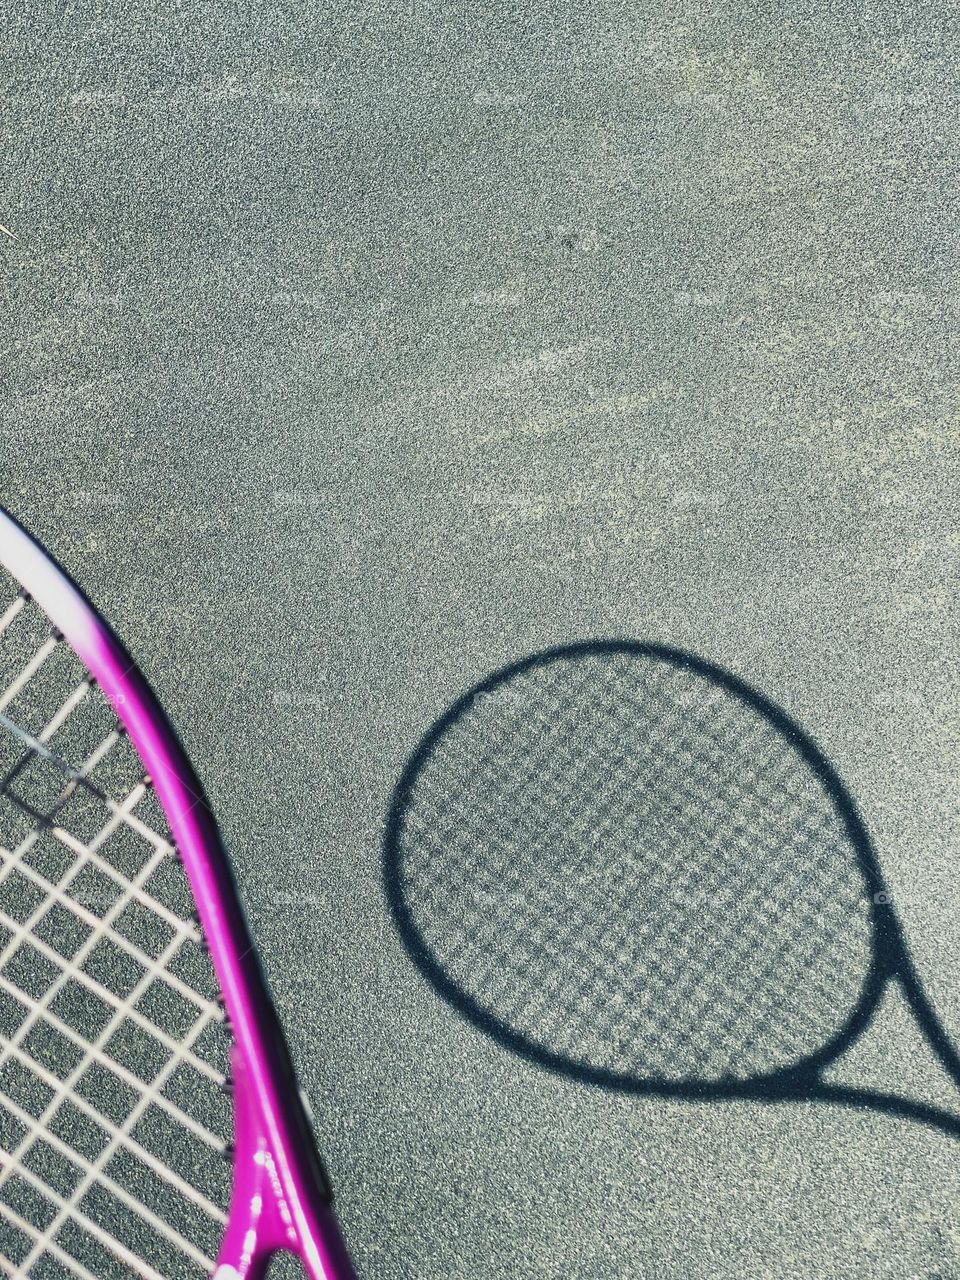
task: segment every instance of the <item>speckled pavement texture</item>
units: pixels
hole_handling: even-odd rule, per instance
[[[6,15],[0,37],[2,334],[0,409],[2,501],[58,554],[124,636],[173,715],[220,817],[338,1191],[340,1210],[363,1280],[827,1280],[943,1280],[960,1275],[960,1151],[948,1137],[882,1116],[806,1106],[696,1105],[604,1093],[542,1072],[488,1041],[439,999],[403,951],[383,904],[379,845],[393,785],[423,732],[464,690],[500,664],[567,640],[618,635],[689,647],[755,683],[814,734],[859,803],[899,903],[918,966],[946,1024],[960,1036],[958,484],[960,49],[955,14],[939,5],[477,4],[161,5],[41,5]],[[944,1084],[896,1003],[837,1074],[939,1097]]]

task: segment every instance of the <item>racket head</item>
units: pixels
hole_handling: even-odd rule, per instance
[[[397,783],[387,821],[383,863],[385,893],[404,946],[440,994],[473,1024],[516,1053],[542,1066],[594,1085],[635,1092],[698,1098],[771,1093],[809,1077],[837,1057],[867,1024],[902,956],[900,935],[872,846],[852,799],[817,745],[783,710],[729,671],[678,648],[612,639],[554,648],[500,669],[463,695],[425,734]]]
[[[231,869],[204,793],[168,720],[137,667],[116,636],[63,571],[14,519],[0,508],[0,564],[21,588],[21,595],[0,605],[0,613],[14,626],[21,611],[40,610],[53,629],[52,645],[67,648],[102,705],[116,718],[118,735],[130,743],[154,794],[193,899],[196,930],[209,955],[225,1026],[231,1034],[229,1084],[233,1098],[232,1187],[216,1261],[216,1280],[262,1276],[270,1254],[282,1249],[300,1256],[312,1280],[354,1276],[330,1207],[330,1195],[279,1025],[242,910]],[[18,748],[49,766],[40,737],[25,741],[22,729],[16,735]],[[90,791],[80,764],[57,759],[56,770],[71,769],[68,786]],[[123,1257],[126,1265],[144,1265],[136,1274],[153,1275],[148,1259]],[[52,816],[40,814],[43,828],[57,832],[61,811]],[[47,658],[22,683],[31,689]],[[16,853],[4,843],[4,861],[9,865]],[[58,1259],[69,1268],[72,1261],[61,1251]],[[49,739],[55,749],[62,726]]]

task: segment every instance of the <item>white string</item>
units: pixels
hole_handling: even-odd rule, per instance
[[[13,700],[42,666],[57,647],[58,641],[51,636],[11,683],[0,697],[0,711],[4,710]]]
[[[169,1185],[201,1208],[208,1216],[221,1223],[226,1223],[226,1216],[222,1209],[161,1161],[131,1135],[123,1135],[116,1125],[78,1094],[69,1098],[70,1104],[111,1136],[121,1138],[121,1144]],[[51,1090],[57,1090],[60,1079],[20,1048],[15,1048],[11,1056],[26,1067]],[[85,1162],[81,1154],[66,1144],[49,1130],[43,1136],[43,1140],[60,1149],[75,1163],[83,1166]],[[0,1107],[14,1109],[17,1105],[5,1095],[0,1095]]]
[[[74,690],[43,729],[39,736],[39,741],[46,744],[90,692],[91,686],[89,681],[83,681]],[[106,741],[109,745],[107,750],[111,749],[118,736],[117,732],[113,731]],[[88,771],[85,761],[84,770]]]
[[[168,1185],[220,1225],[226,1221],[225,1212],[144,1147],[132,1132],[150,1107],[155,1107],[216,1151],[223,1151],[223,1141],[161,1094],[174,1072],[185,1064],[221,1086],[225,1078],[194,1051],[199,1035],[223,1016],[219,1008],[165,968],[175,960],[185,939],[200,942],[197,931],[149,893],[145,887],[173,846],[132,812],[146,791],[142,783],[117,803],[89,781],[89,775],[120,741],[122,731],[112,730],[77,769],[60,759],[48,745],[94,686],[86,679],[73,688],[35,738],[4,713],[59,646],[56,636],[43,643],[0,695],[0,725],[32,755],[46,760],[64,776],[64,786],[54,806],[60,811],[81,786],[103,803],[110,817],[86,845],[61,823],[45,823],[43,828],[75,856],[65,875],[55,885],[24,860],[42,835],[35,827],[11,854],[3,849],[0,885],[15,871],[44,895],[23,923],[0,910],[0,924],[12,934],[0,950],[0,989],[32,1009],[9,1040],[3,1040],[0,1063],[13,1059],[51,1092],[37,1118],[1,1093],[0,1103],[25,1129],[11,1153],[0,1152],[0,1187],[16,1172],[57,1207],[55,1215],[43,1231],[31,1225],[7,1205],[0,1203],[0,1213],[34,1241],[15,1274],[22,1275],[45,1253],[56,1258],[82,1280],[94,1280],[89,1270],[54,1239],[70,1219],[146,1280],[164,1280],[149,1263],[134,1254],[78,1206],[91,1187],[99,1185],[194,1262],[208,1267],[212,1263],[197,1246],[144,1205],[105,1170],[111,1158],[121,1149],[129,1150]],[[143,1029],[167,1051],[167,1058],[149,1085],[105,1052],[107,1043],[126,1021]],[[73,1091],[93,1062],[102,1065],[135,1091],[136,1101],[121,1124],[115,1124]],[[107,1004],[111,1013],[92,1043],[52,1011],[50,1004],[71,980]],[[141,966],[139,979],[123,999],[81,968],[105,939]],[[160,981],[193,1009],[193,1022],[180,1042],[133,1007]],[[67,1100],[109,1136],[96,1158],[85,1158],[47,1128]],[[172,930],[172,936],[156,959],[116,930],[117,918],[135,900]],[[33,948],[58,968],[57,976],[39,999],[32,999],[1,972],[24,944]],[[24,1049],[31,1030],[48,1025],[81,1051],[77,1064],[60,1080]],[[63,1197],[23,1163],[39,1140],[48,1143],[82,1173],[70,1196]],[[132,879],[125,877],[97,852],[122,822],[147,842],[152,851]],[[90,932],[69,960],[33,932],[55,902]],[[102,918],[68,896],[70,886],[86,867],[96,869],[119,892]],[[23,612],[26,600],[20,595],[0,617],[0,637]],[[13,1263],[0,1252],[0,1263]]]
[[[79,963],[110,930],[110,926],[126,907],[128,899],[119,895],[115,902],[93,930],[71,960],[63,956],[32,931],[45,915],[50,904],[43,899],[32,914],[21,924],[0,909],[0,924],[10,931],[11,937],[0,952],[0,970],[25,941],[62,971],[40,999],[33,1000],[34,1010],[29,1020],[32,1024],[70,977],[113,1008],[119,1007],[120,998],[82,969]],[[158,1025],[135,1009],[131,1009],[128,1015],[132,1021],[159,1041],[171,1052],[178,1051],[179,1043]],[[190,1064],[201,1074],[219,1084],[223,1084],[223,1076],[201,1058],[190,1054]],[[148,878],[165,855],[157,851],[141,870],[137,879]],[[214,1004],[198,996],[199,1007],[216,1021],[222,1018],[220,1011]],[[81,856],[71,871],[70,881],[82,868],[84,860]],[[193,936],[184,930],[173,939],[179,943],[184,936]],[[0,1065],[4,1059],[0,1053]]]
[[[134,959],[138,965],[145,966],[171,986],[182,996],[202,1008],[208,1007],[208,1002],[195,989],[168,970],[164,970],[158,960],[113,928],[109,933],[109,941]],[[101,920],[80,903],[64,894],[61,887],[51,882],[26,863],[18,862],[16,866],[17,873],[27,879],[89,927],[96,928]],[[4,877],[0,872],[0,884]]]
[[[80,1280],[98,1280],[80,1262],[67,1253],[59,1246],[54,1243],[48,1246],[48,1251]],[[0,1213],[24,1233],[36,1239],[37,1229],[13,1210],[10,1206],[0,1203]],[[0,1260],[14,1269],[7,1273],[11,1277],[24,1274],[8,1255],[0,1253]]]
[[[133,1269],[145,1280],[169,1280],[107,1233],[97,1224],[78,1211],[74,1211],[74,1219],[97,1240]],[[41,1232],[7,1205],[0,1203],[0,1212],[7,1216],[21,1229],[38,1241],[42,1236]],[[59,1258],[80,1267],[81,1274],[91,1280],[97,1280],[74,1258],[53,1241],[44,1241],[44,1248]],[[15,1276],[27,1275],[25,1268],[35,1259],[36,1244],[34,1250],[24,1262],[18,1265]]]
[[[155,899],[138,885],[124,879],[112,865],[95,852],[101,841],[97,841],[91,848],[60,826],[54,826],[48,829],[54,837],[73,853],[86,858],[101,872],[122,888],[129,889],[129,898],[134,899],[158,916],[174,930],[195,941],[199,941],[199,933],[190,923],[183,920]],[[173,852],[169,845],[159,850],[162,855],[168,855]]]
[[[103,1168],[116,1149],[119,1138],[112,1138],[96,1158],[40,1237],[22,1266],[26,1269],[43,1251],[44,1246],[51,1240],[68,1215],[81,1221],[83,1216],[77,1205],[82,1196],[101,1175]],[[120,1132],[125,1136],[144,1113],[149,1105],[159,1100],[160,1095],[158,1091],[180,1063],[176,1057],[171,1057],[158,1074],[152,1085],[143,1087],[142,1096],[120,1126]],[[148,1218],[152,1225],[160,1219],[151,1213]],[[200,1262],[205,1265],[210,1262],[203,1254],[199,1254]],[[193,1033],[198,1034],[202,1026]]]
[[[132,825],[133,810],[146,791],[144,784],[139,784],[121,804],[110,802],[111,819],[88,846],[78,841],[62,828],[54,827],[52,833],[78,856],[68,874],[61,882],[61,889],[78,876],[85,863],[92,863],[124,891],[94,929],[102,936],[104,921],[108,924],[121,914],[131,897],[136,897],[174,928],[175,934],[199,941],[195,929],[142,890],[142,886],[159,864],[161,856],[173,852],[170,843],[146,828],[155,853],[133,881],[124,879],[110,863],[100,858],[96,851],[122,822]],[[70,967],[70,963],[30,932],[46,912],[49,906],[43,901],[33,914],[20,926],[0,912],[0,921],[11,927],[13,935],[0,954],[0,967],[14,951],[16,943],[24,938],[59,966]],[[172,1052],[178,1044],[137,1011],[131,1010],[131,1019],[164,1043]],[[117,997],[80,970],[72,974],[79,982],[112,1005]],[[220,1084],[224,1077],[200,1058],[192,1057],[191,1064],[202,1074]],[[190,999],[216,1019],[223,1019],[219,1009],[191,990]],[[0,871],[0,884],[8,877],[16,863],[20,872],[22,845],[13,860],[7,861]],[[103,757],[108,739],[84,763],[83,770],[91,768],[95,760]],[[13,725],[18,737],[40,744]],[[72,900],[64,900],[60,898],[79,915]],[[32,845],[37,837],[32,831],[28,839]],[[0,722],[11,725],[7,717],[0,716]],[[111,937],[123,936],[111,929]],[[79,778],[82,771],[73,770]]]
[[[0,618],[0,634],[1,636],[14,619],[26,605],[26,599],[24,595],[20,593],[8,607]]]
[[[44,1131],[45,1123],[53,1117],[63,1100],[79,1081],[89,1065],[89,1057],[92,1052],[102,1052],[104,1047],[129,1013],[134,1002],[140,998],[154,979],[147,971],[125,999],[117,1005],[113,1013],[85,1055],[64,1079],[37,1120],[29,1127],[27,1132],[10,1155],[11,1161],[18,1161],[35,1137]],[[38,1002],[10,1041],[10,1045],[22,1045],[28,1030],[39,1017],[49,999],[51,988],[45,993],[43,1005]],[[179,940],[174,938],[162,954],[161,960],[170,962],[179,946]],[[176,1045],[171,1060],[179,1064],[186,1058],[185,1045]],[[85,949],[89,952],[98,939],[96,929],[78,955]],[[4,1184],[10,1168],[0,1171],[0,1187]],[[156,1088],[156,1080],[153,1086],[141,1085],[143,1093]],[[104,1053],[104,1057],[112,1064],[113,1060]],[[54,986],[67,976],[65,972]]]
[[[133,1089],[140,1091],[145,1087],[144,1082],[121,1064],[92,1045],[71,1027],[48,1010],[46,1014],[46,1021],[92,1059],[112,1072]],[[189,1129],[203,1142],[216,1151],[224,1151],[223,1141],[165,1098],[161,1097],[156,1101],[167,1112],[181,1125]],[[0,989],[15,998],[23,999],[23,991],[0,974]],[[21,1046],[7,1042],[8,1056]],[[209,1025],[209,1019],[200,1019],[203,1026]]]
[[[90,783],[86,775],[119,739],[119,733],[114,730],[79,769],[68,766],[40,739],[32,736],[4,714],[0,714],[0,722],[14,737],[35,754],[50,761],[68,780],[68,786],[64,788],[63,799],[73,793],[70,784],[83,782],[90,793],[103,803],[113,815],[117,815],[139,835],[156,848],[171,851],[172,847],[168,841],[130,812],[121,813],[119,804]],[[162,911],[162,905],[158,903],[155,908]]]
[[[98,1181],[109,1187],[112,1194],[139,1215],[149,1214],[147,1208],[104,1170],[95,1170],[90,1161],[77,1161],[76,1154],[65,1144],[61,1144],[65,1149],[63,1154],[72,1155],[75,1162],[87,1172],[94,1173]],[[212,1261],[190,1241],[158,1216],[148,1215],[151,1228],[157,1230],[174,1245],[203,1266]],[[47,1183],[22,1163],[10,1167],[19,1177],[30,1183],[47,1199],[62,1209],[67,1206],[67,1202]],[[5,1099],[9,1110],[19,1118],[29,1119],[28,1114]]]

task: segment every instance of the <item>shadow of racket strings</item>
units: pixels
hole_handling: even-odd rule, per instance
[[[453,1007],[512,1051],[581,1081],[615,1089],[693,1099],[819,1100],[882,1109],[960,1135],[960,1119],[941,1108],[887,1093],[826,1082],[822,1073],[863,1033],[891,982],[900,984],[918,1025],[950,1078],[960,1088],[960,1061],[919,983],[865,828],[847,791],[812,740],[776,706],[723,669],[674,649],[620,641],[591,643],[538,654],[492,676],[459,700],[425,736],[396,787],[384,847],[385,887],[394,919],[411,957]]]

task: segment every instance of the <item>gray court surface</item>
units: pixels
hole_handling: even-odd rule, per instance
[[[383,825],[395,781],[425,730],[468,687],[501,664],[567,640],[620,636],[684,646],[735,671],[777,701],[817,739],[858,802],[899,905],[918,966],[943,1021],[960,1037],[958,566],[958,44],[955,20],[939,5],[480,4],[156,5],[132,3],[7,14],[0,35],[2,350],[0,361],[0,499],[53,550],[127,639],[176,723],[220,817],[337,1190],[344,1227],[364,1279],[941,1280],[960,1274],[960,1149],[945,1135],[871,1112],[637,1099],[563,1080],[502,1050],[441,1001],[407,956],[386,911],[380,873]],[[950,1102],[948,1090],[895,1000],[836,1076]]]

